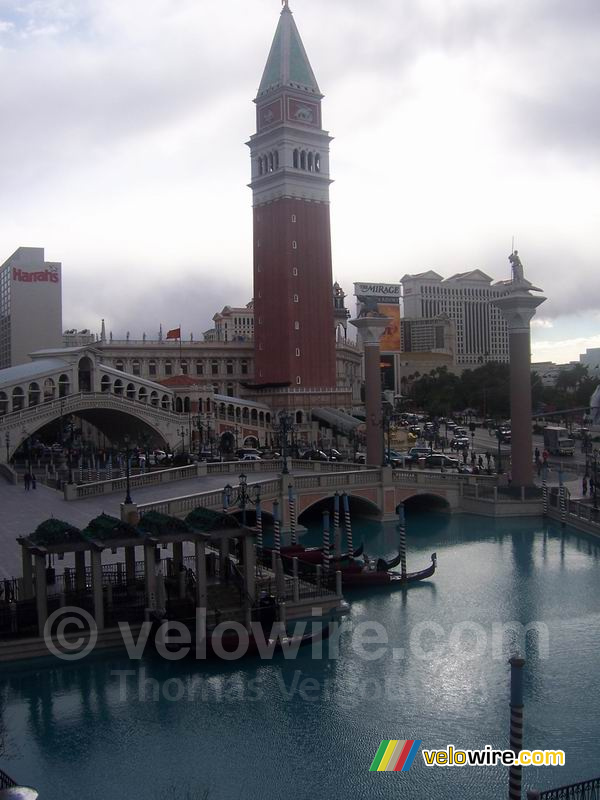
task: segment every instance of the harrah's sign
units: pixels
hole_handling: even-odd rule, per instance
[[[13,268],[13,281],[24,282],[47,282],[58,283],[60,279],[56,266],[42,271],[28,272],[17,268]]]

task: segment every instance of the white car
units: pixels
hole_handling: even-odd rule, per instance
[[[239,460],[248,462],[249,461],[257,461],[262,460],[260,456],[253,454],[246,454]]]

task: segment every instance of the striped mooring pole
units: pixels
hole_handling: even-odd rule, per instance
[[[525,660],[517,656],[510,658],[511,673],[510,720],[510,748],[516,756],[523,748],[523,668]],[[508,796],[509,800],[522,800],[522,767],[513,765],[509,769],[509,791]]]
[[[564,485],[562,463],[558,471],[559,480],[559,503],[561,524],[564,526],[566,523],[566,488]]]
[[[256,543],[257,553],[260,559],[262,559],[263,549],[263,537],[262,514],[260,498],[256,500]]]
[[[351,522],[349,506],[349,499],[347,493],[343,492],[342,498],[344,517],[344,522],[346,533],[348,553],[351,558],[354,552]]]
[[[543,513],[546,517],[548,513],[548,497],[547,474],[547,466],[544,464],[542,468],[542,487],[543,509]]]
[[[297,544],[296,523],[296,508],[295,501],[292,484],[288,484],[288,491],[289,515],[290,522],[291,542],[292,546]]]
[[[279,555],[281,551],[280,517],[279,505],[279,501],[275,500],[273,503],[274,534],[274,546],[273,548],[277,555]]]
[[[330,572],[330,516],[328,511],[323,511],[322,519],[323,537],[322,560],[323,572],[325,579],[327,582]]]
[[[336,491],[334,495],[333,531],[333,537],[335,555],[338,559],[341,555],[341,541],[340,518],[340,497],[339,492]]]
[[[80,483],[83,483],[83,460],[81,456],[79,459],[79,475]]]
[[[401,502],[398,507],[398,513],[399,521],[398,525],[399,533],[399,546],[401,562],[401,571],[402,581],[406,580],[407,571],[406,564],[406,540],[405,517],[404,505]]]

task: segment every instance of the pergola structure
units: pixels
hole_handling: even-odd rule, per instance
[[[164,607],[165,577],[176,583],[178,599],[184,601],[193,586],[196,609],[206,609],[208,598],[207,560],[209,564],[218,556],[213,548],[218,548],[219,575],[226,575],[229,567],[230,539],[239,540],[240,561],[244,565],[238,576],[243,583],[241,595],[249,624],[255,591],[255,562],[254,531],[242,525],[231,516],[201,508],[195,510],[184,520],[152,511],[142,516],[136,525],[103,514],[93,520],[82,530],[56,519],[45,520],[30,536],[17,538],[22,550],[22,600],[35,600],[38,633],[42,637],[50,613],[62,605],[76,605],[90,612],[99,631],[117,622],[114,606],[119,605],[123,614],[118,618],[133,619],[136,602],[143,618]],[[74,568],[65,567],[59,591],[48,592],[55,580],[54,571],[49,565],[52,555],[60,560],[71,553],[74,558]],[[186,568],[184,562],[184,546],[186,542],[194,545],[193,570]],[[124,561],[103,564],[103,554],[108,548],[113,555],[124,552]],[[143,566],[135,560],[137,547],[143,548]],[[164,571],[161,550],[169,550],[167,567]],[[212,545],[211,552],[207,554],[207,545]]]

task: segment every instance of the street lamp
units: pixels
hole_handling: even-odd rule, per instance
[[[74,424],[72,420],[67,424],[67,427],[69,432],[68,447],[68,465],[69,475],[68,480],[69,486],[73,484],[72,452],[72,448],[74,433]]]
[[[8,430],[5,433],[6,458],[8,464],[9,460],[10,440],[10,434]]]
[[[132,500],[130,492],[130,458],[129,460],[130,448],[129,450],[130,439],[129,435],[125,434],[124,439],[125,444],[126,448],[126,493],[125,504],[128,505],[132,504]]]
[[[289,474],[288,463],[288,434],[294,430],[293,418],[292,415],[283,410],[278,413],[278,424],[273,426],[275,432],[278,433],[282,453],[283,463],[282,474]]]
[[[242,514],[242,524],[246,527],[246,508],[248,504],[256,506],[260,503],[260,486],[255,486],[255,496],[253,497],[249,494],[247,481],[247,477],[243,472],[238,477],[239,483],[236,494],[234,496],[234,489],[230,484],[226,484],[223,490],[223,507],[225,511],[231,505],[237,505],[241,508]]]
[[[185,452],[185,428],[182,423],[180,430],[179,428],[177,431],[178,435],[180,435],[182,440],[182,456]]]

